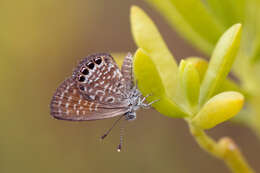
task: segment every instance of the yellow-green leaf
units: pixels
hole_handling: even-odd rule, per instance
[[[190,64],[192,64],[197,71],[198,71],[200,79],[200,81],[201,83],[203,79],[206,71],[208,67],[208,62],[205,60],[201,58],[197,57],[189,57],[184,60]]]
[[[235,23],[240,22],[244,22],[245,14],[245,8],[247,7],[246,2],[246,0],[225,0],[225,2],[221,4],[219,0],[206,0],[206,4],[207,3],[209,8],[212,12],[219,20],[225,27],[228,27]]]
[[[214,94],[214,93],[222,83],[228,74],[231,68],[236,56],[240,44],[241,30],[241,24],[235,24],[224,33],[219,40],[215,48],[210,61],[209,66],[207,70],[203,81],[201,85],[200,96],[199,101],[201,106],[202,105]]]
[[[125,53],[121,52],[112,52],[111,54],[114,58],[119,67],[121,67],[123,63],[123,61],[126,55],[127,55],[126,51]]]
[[[211,53],[217,40],[221,34],[225,30],[211,14],[208,10],[204,3],[200,0],[145,0],[150,4],[154,6],[168,21],[170,25],[195,46],[199,49],[208,54]]]
[[[220,93],[220,92],[229,91],[236,91],[242,93],[244,94],[242,95],[248,95],[238,84],[231,79],[229,78],[225,78],[223,82],[219,88],[218,87],[214,93],[214,95]],[[199,73],[200,79],[202,81],[204,77],[206,71],[208,67],[208,62],[205,60],[201,58],[197,57],[189,57],[185,59],[186,62],[193,65]]]
[[[193,118],[192,122],[198,126],[203,129],[209,129],[225,121],[226,121],[236,115],[242,108],[244,102],[244,98],[243,95],[237,92],[230,91],[228,92],[224,92],[217,95],[212,98],[207,102],[205,104],[201,109],[197,115]]]
[[[144,96],[150,94],[151,96],[147,98],[148,102],[149,102],[160,99],[152,105],[157,111],[167,116],[174,117],[184,117],[189,115],[178,105],[174,102],[174,100],[169,97],[168,96],[166,92],[167,88],[162,81],[163,76],[160,76],[163,74],[159,72],[163,66],[157,66],[154,62],[152,58],[146,54],[143,50],[139,48],[136,53],[134,57],[134,71],[135,77],[137,81],[138,87],[141,92]],[[163,70],[167,73],[172,73],[170,68],[166,68]],[[169,81],[173,78],[168,78]]]
[[[183,85],[187,100],[191,107],[193,107],[197,105],[198,101],[200,86],[200,79],[198,71],[194,67],[192,64],[188,63],[185,67],[183,74],[183,78],[182,81]]]
[[[132,33],[135,41],[138,47],[142,49],[151,59],[158,73],[161,78],[162,83],[165,88],[165,93],[169,98],[173,98],[175,94],[176,90],[177,82],[177,65],[172,55],[168,49],[159,32],[153,22],[143,10],[136,6],[131,7],[131,14],[130,16]]]

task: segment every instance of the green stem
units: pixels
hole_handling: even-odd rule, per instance
[[[254,173],[255,171],[249,166],[247,162],[244,158],[236,144],[229,138],[227,137],[222,138],[217,142],[210,137],[202,130],[194,125],[189,121],[188,122],[189,126],[191,134],[192,134],[197,142],[200,146],[200,147],[206,151],[210,154],[224,161],[229,168],[230,168],[232,172],[237,173]]]

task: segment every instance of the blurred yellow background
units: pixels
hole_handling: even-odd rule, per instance
[[[153,109],[137,111],[137,120],[126,124],[123,149],[121,153],[116,153],[116,148],[119,141],[119,127],[115,128],[107,139],[101,142],[99,138],[113,123],[114,119],[86,122],[71,122],[56,120],[49,115],[49,102],[56,88],[66,77],[71,75],[72,70],[80,59],[92,53],[103,52],[134,52],[136,48],[131,36],[129,20],[129,9],[131,5],[139,5],[153,18],[174,55],[180,59],[192,55],[204,56],[193,49],[176,34],[171,29],[156,12],[140,0],[77,0],[73,1],[65,0],[61,1],[45,0],[0,0],[0,56],[1,60],[0,73],[1,85],[0,124],[0,173],[33,172],[41,173],[52,172],[70,173],[72,172],[83,173],[103,172],[110,173],[121,172],[128,173],[150,172],[202,173],[207,172],[216,173],[229,172],[222,162],[213,158],[199,148],[189,133],[185,123],[179,119],[174,119],[161,115]],[[249,129],[229,123],[217,127],[208,133],[216,138],[227,135],[232,137],[236,141],[255,170],[260,170],[259,160],[260,148],[260,143]]]

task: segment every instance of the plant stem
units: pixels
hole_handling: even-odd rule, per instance
[[[255,171],[249,166],[247,162],[244,158],[236,144],[230,138],[226,137],[221,138],[218,142],[217,142],[210,137],[201,129],[192,124],[189,120],[188,122],[191,134],[193,135],[195,139],[202,149],[203,149],[212,155],[224,161],[229,168],[230,168],[232,172],[237,173],[254,173]]]

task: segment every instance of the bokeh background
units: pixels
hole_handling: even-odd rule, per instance
[[[172,30],[158,13],[141,0],[65,0],[61,1],[45,0],[0,0],[0,78],[1,82],[0,89],[1,93],[0,106],[0,173],[35,172],[41,173],[52,172],[72,173],[71,172],[83,173],[103,172],[110,173],[121,172],[128,173],[151,172],[202,173],[206,172],[217,173],[230,172],[222,162],[210,156],[199,148],[191,136],[183,120],[166,117],[152,109],[138,111],[137,120],[126,124],[123,150],[120,154],[116,152],[116,147],[119,141],[119,127],[115,128],[110,136],[102,142],[98,139],[111,125],[115,119],[87,122],[70,122],[55,120],[49,115],[49,102],[56,88],[66,77],[70,75],[79,60],[89,54],[99,52],[134,52],[136,47],[131,36],[129,18],[129,9],[131,5],[139,5],[150,15],[157,25],[173,54],[180,59],[191,55],[204,56],[191,47]],[[255,170],[260,170],[260,142],[249,129],[230,123],[225,123],[209,131],[209,134],[216,138],[223,136],[231,136],[237,143]]]

